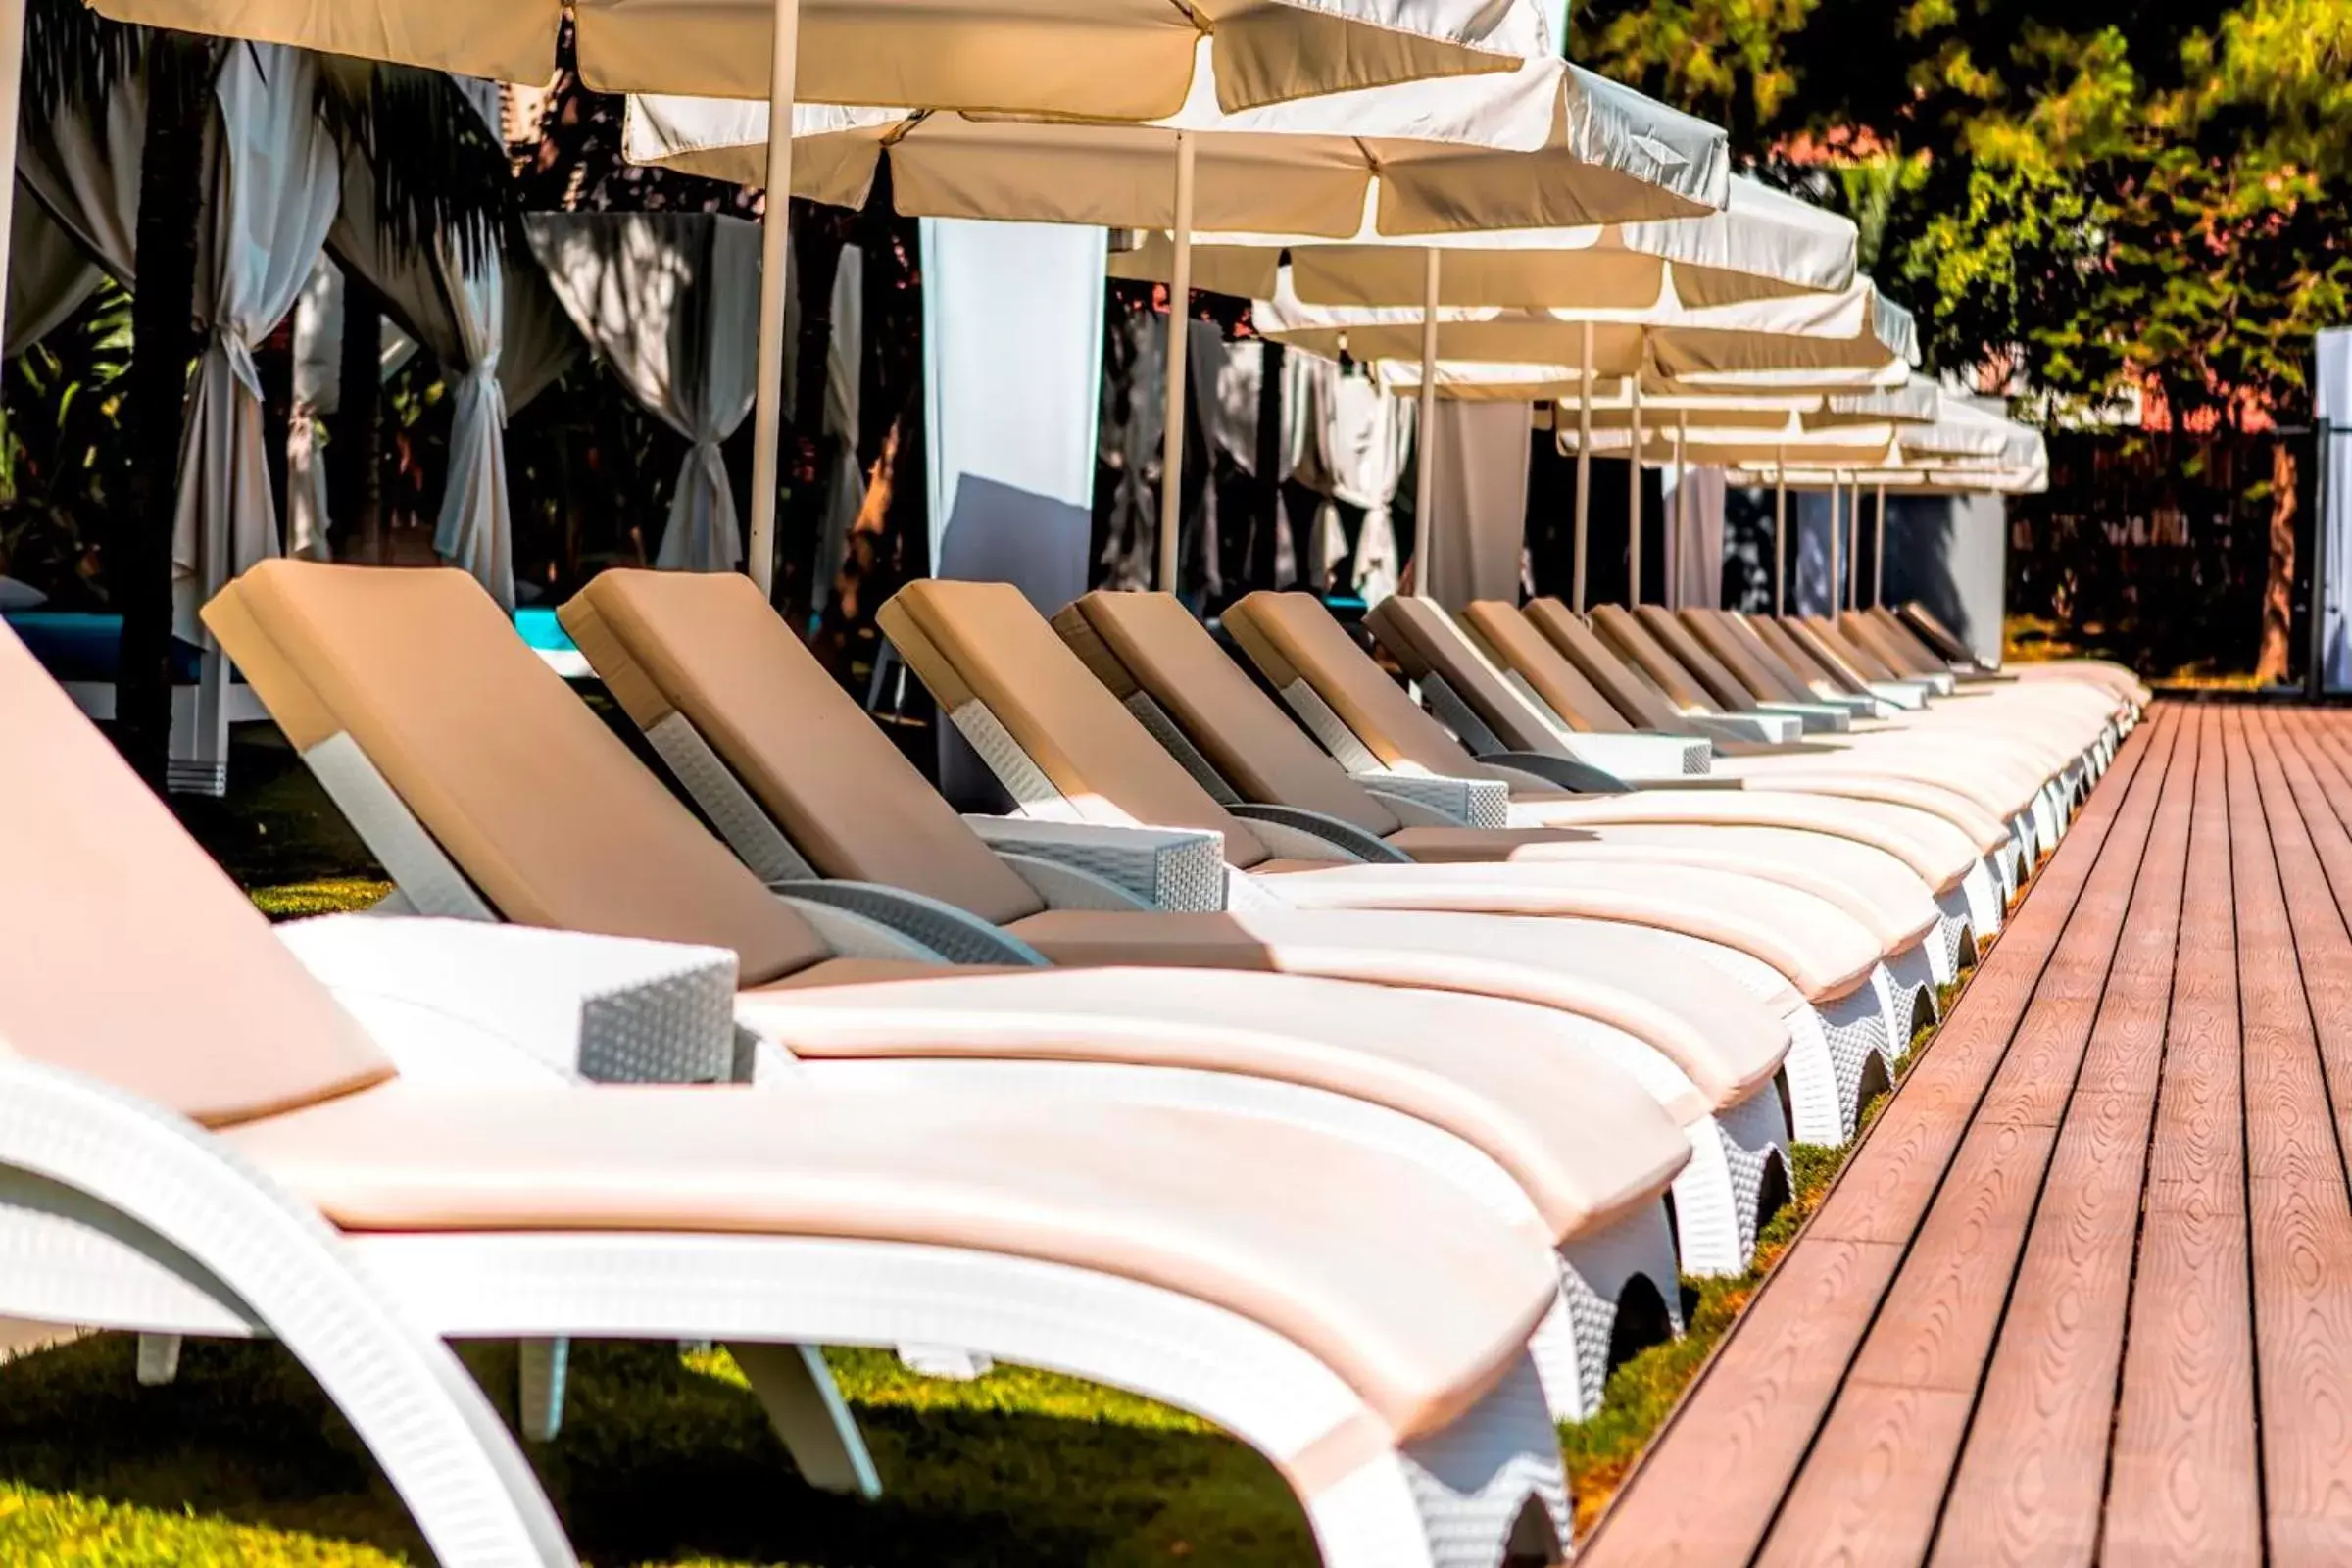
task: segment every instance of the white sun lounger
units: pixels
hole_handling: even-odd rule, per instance
[[[1540,1243],[1423,1169],[1339,1136],[1191,1109],[993,1097],[710,1086],[469,1088],[410,1083],[121,764],[14,640],[0,634],[0,707],[25,747],[0,767],[0,825],[11,874],[0,886],[0,1312],[161,1333],[280,1337],[354,1423],[444,1563],[471,1566],[570,1561],[552,1511],[479,1393],[438,1340],[478,1336],[715,1337],[745,1346],[755,1384],[791,1396],[759,1345],[952,1343],[1133,1389],[1202,1413],[1267,1453],[1298,1493],[1326,1562],[1493,1565],[1509,1544],[1557,1558],[1567,1531],[1558,1451],[1526,1338],[1556,1303],[1554,1271]]]

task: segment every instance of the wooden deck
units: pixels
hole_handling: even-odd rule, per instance
[[[1579,1554],[1583,1568],[1663,1564],[2352,1564],[2352,1212],[2342,1133],[2352,1093],[2352,711],[2162,706],[2140,726],[1886,1111]]]

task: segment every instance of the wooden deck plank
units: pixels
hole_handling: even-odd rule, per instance
[[[2200,741],[2177,964],[2173,977],[2162,1073],[2105,1516],[2106,1562],[2121,1565],[2244,1561],[2259,1549],[2259,1492],[2253,1447],[2253,1378],[2246,1264],[2234,926],[2232,918],[2228,786],[2217,714],[2196,714]]]
[[[1932,1555],[1936,1563],[2024,1565],[2089,1562],[2096,1547],[2137,1238],[2137,1226],[2177,946],[2197,759],[2196,728],[2177,727],[2147,850],[2067,1122],[2063,1129]]]
[[[1918,1560],[1934,1533],[2032,1220],[2063,1112],[2073,1090],[2138,876],[2163,783],[2175,725],[2159,725],[1987,1091],[1773,1530],[1763,1561],[1779,1564]],[[1861,1482],[1890,1455],[1900,1455],[1901,1485],[1866,1489]],[[1890,1397],[1897,1391],[1947,1394],[1950,1399]]]
[[[1794,1248],[1762,1287],[1739,1329],[1716,1353],[1579,1555],[1588,1568],[1626,1564],[1728,1563],[1748,1560],[1776,1515],[1902,1254],[1944,1176],[1973,1109],[2005,1054],[2146,753],[2154,727],[2144,726],[2132,736],[1934,1043],[1911,1073]]]
[[[2352,1553],[2352,1205],[2318,1035],[2323,1027],[2339,1041],[2352,1023],[2345,974],[2352,967],[2303,815],[2287,791],[2265,715],[2231,712],[2231,812],[2239,921],[2240,987],[2245,1038],[2248,1164],[2266,1522],[2273,1563],[2339,1563]]]

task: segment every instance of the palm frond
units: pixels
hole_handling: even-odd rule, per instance
[[[341,147],[366,160],[374,176],[376,220],[389,243],[412,255],[421,254],[445,236],[467,266],[494,249],[504,249],[515,225],[516,208],[505,149],[452,78],[442,73],[410,67],[367,64],[329,59],[320,74],[318,113]]]
[[[33,0],[26,15],[24,65],[24,86],[31,109],[44,117],[100,103],[118,82],[132,74],[143,60],[148,36],[146,29],[107,20],[79,0]]]

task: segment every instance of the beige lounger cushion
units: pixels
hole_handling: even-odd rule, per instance
[[[1556,599],[1536,599],[1524,609],[1529,620],[1557,650],[1638,728],[1660,733],[1688,733],[1685,715],[1663,692],[1628,665],[1579,617]]]
[[[1400,1439],[1445,1428],[1522,1355],[1529,1333],[1556,1297],[1557,1279],[1544,1250],[1492,1222],[1469,1199],[1414,1167],[1337,1139],[1242,1119],[1144,1107],[995,1104],[979,1116],[959,1097],[718,1088],[598,1088],[460,1095],[398,1084],[234,1132],[238,1150],[352,1232],[637,1231],[828,1237],[982,1250],[1070,1265],[1164,1287],[1265,1324],[1333,1366]]]
[[[633,719],[648,730],[673,710],[684,714],[820,875],[906,888],[952,904],[995,924],[1005,924],[1043,909],[1043,901],[979,839],[798,640],[749,578],[739,574],[608,569],[559,612],[564,625]]]
[[[1424,680],[1433,675],[1445,681],[1510,751],[1564,756],[1559,736],[1446,619],[1442,609],[1416,596],[1394,595],[1372,609],[1366,622],[1411,679]]]
[[[1603,693],[1539,632],[1516,604],[1498,601],[1471,602],[1459,618],[1465,630],[1496,663],[1520,675],[1548,707],[1576,731],[1597,733],[1628,733],[1634,726]]]
[[[387,1079],[392,1070],[361,1031],[272,938],[253,903],[191,845],[168,808],[141,784],[11,631],[0,626],[0,1051],[93,1076],[207,1125],[223,1126],[342,1096]]]
[[[1727,712],[1752,711],[1758,705],[1758,696],[1705,647],[1677,616],[1663,607],[1647,604],[1639,609],[1637,618],[1674,661],[1707,692],[1718,709]]]
[[[1483,998],[1366,987],[1333,979],[1264,973],[1095,967],[992,973],[938,972],[930,979],[748,993],[737,1009],[747,1026],[781,1039],[804,1058],[925,1057],[1091,1061],[1218,1072],[1300,1085],[1378,1103],[1452,1132],[1494,1157],[1533,1200],[1553,1240],[1586,1234],[1656,1200],[1690,1155],[1688,1142],[1652,1098],[1589,1045],[1590,1024],[1563,1014]],[[1712,1106],[1683,1106],[1683,1118]]]
[[[1733,674],[1755,701],[1781,703],[1810,703],[1819,700],[1751,638],[1741,634],[1738,620],[1716,610],[1687,609],[1680,612],[1683,626],[1725,668]]]
[[[1212,764],[1247,800],[1275,803],[1325,812],[1379,836],[1394,833],[1401,822],[1354,781],[1228,658],[1183,603],[1170,594],[1098,591],[1082,597],[1054,619],[1055,630],[1108,687],[1124,696],[1121,684],[1144,691],[1166,710]]]
[[[775,979],[831,956],[816,932],[772,895],[703,827],[528,648],[470,575],[451,569],[367,568],[274,560],[247,571],[205,608],[205,620],[299,749],[348,732],[408,807],[505,918],[520,923],[729,948],[738,954],[745,985]]]
[[[1669,653],[1638,619],[1618,605],[1596,606],[1591,613],[1591,625],[1600,638],[1659,688],[1684,713],[1705,713],[1717,710],[1715,699]]]
[[[1135,721],[1112,693],[1089,672],[1016,588],[1009,584],[927,580],[908,584],[879,609],[877,622],[942,706],[952,710],[973,701],[983,705],[1084,819],[1112,824],[1197,828],[1222,833],[1228,863],[1247,870],[1268,858],[1264,845],[1243,821],[1227,812],[1159,746],[1135,744]]]

